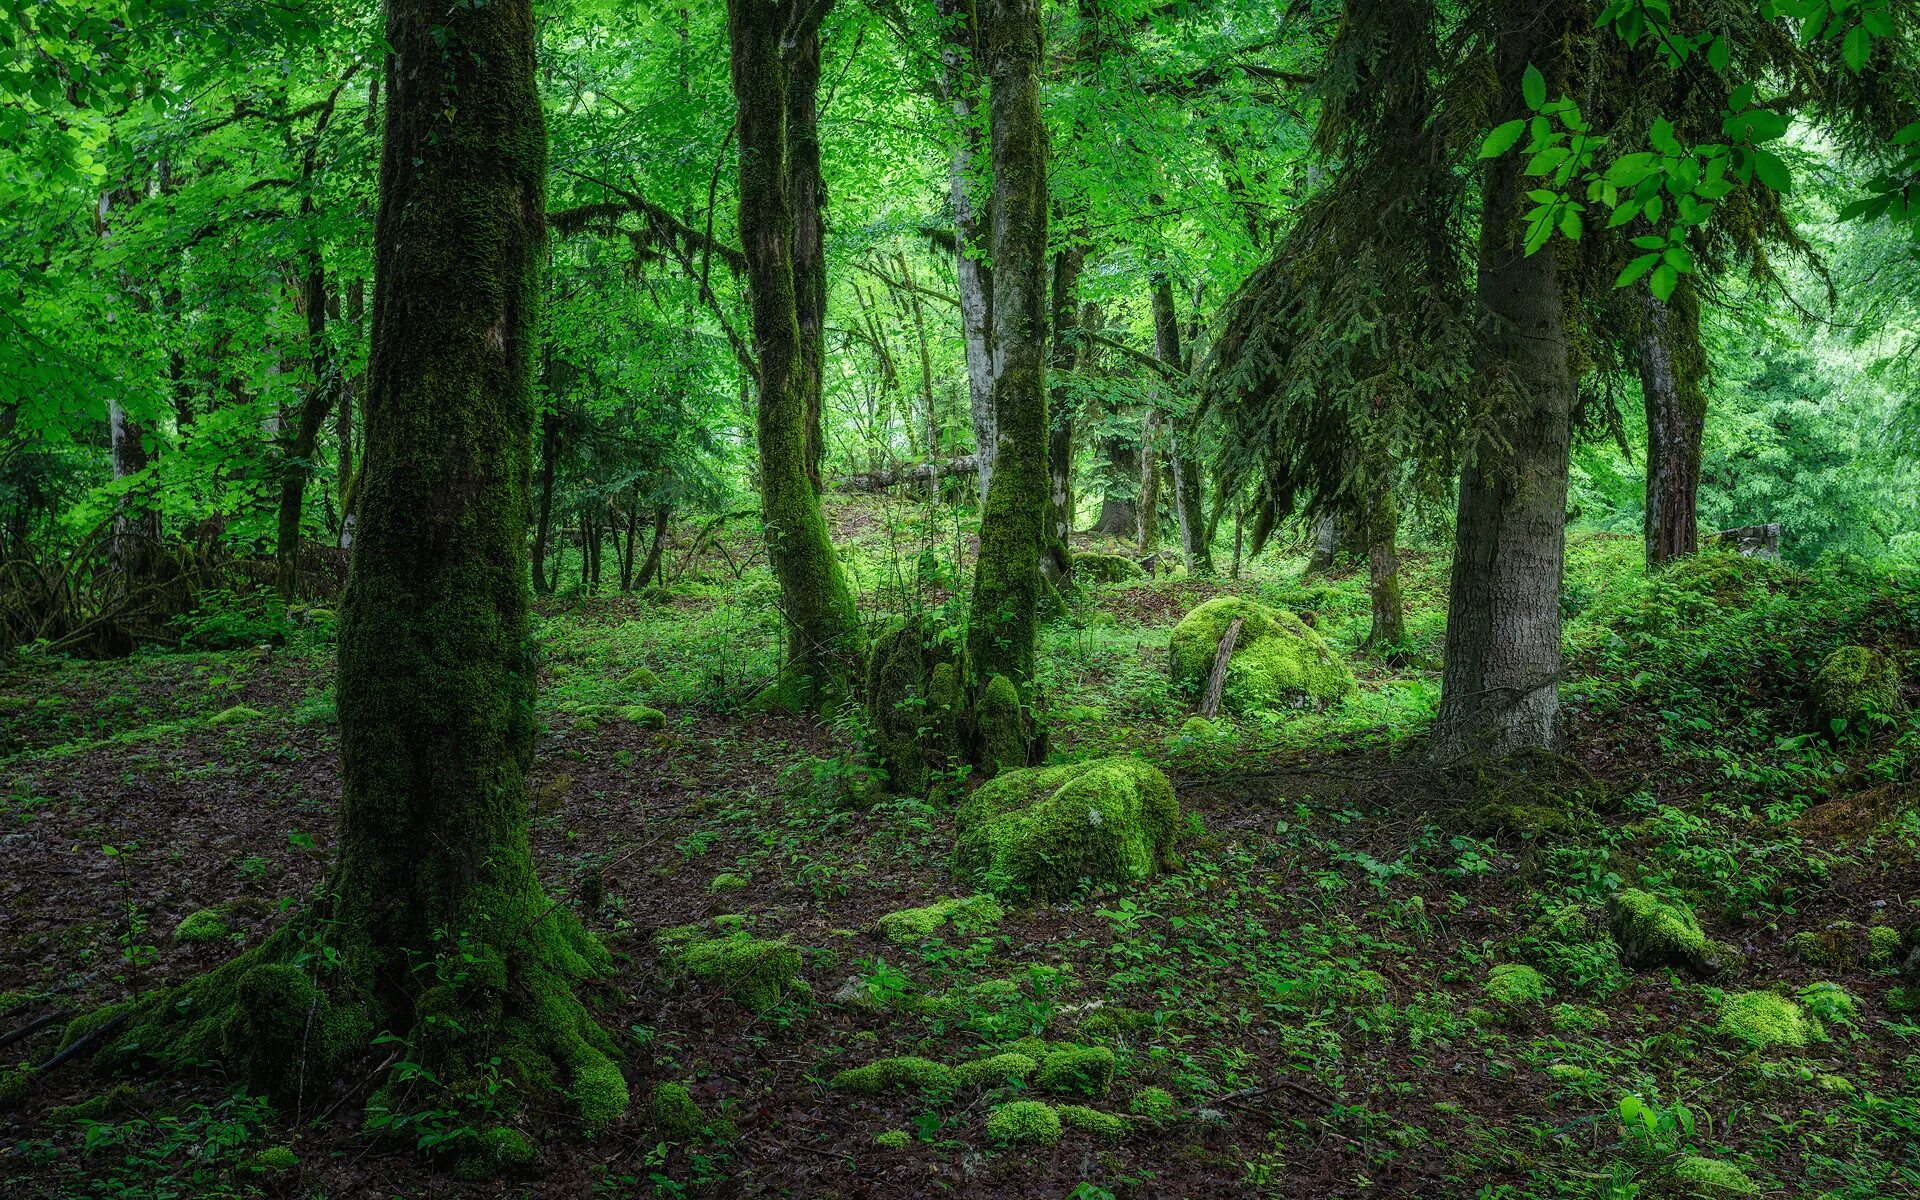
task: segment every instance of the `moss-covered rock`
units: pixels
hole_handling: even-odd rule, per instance
[[[1171,634],[1171,677],[1175,690],[1196,700],[1203,696],[1223,636],[1236,618],[1242,619],[1223,685],[1223,709],[1234,714],[1300,707],[1323,707],[1358,690],[1353,674],[1316,633],[1292,613],[1237,596],[1222,596],[1198,606],[1182,619]]]
[[[904,1150],[913,1142],[911,1136],[906,1130],[894,1129],[885,1131],[875,1136],[874,1141],[876,1145],[888,1150]]]
[[[867,660],[865,698],[876,754],[886,772],[888,788],[895,794],[925,796],[935,773],[950,768],[959,751],[960,688],[954,650],[922,621],[902,621],[890,625],[875,639]]]
[[[1131,1127],[1124,1117],[1082,1105],[1061,1105],[1056,1108],[1056,1113],[1063,1127],[1087,1133],[1103,1141],[1120,1141],[1130,1132]]]
[[[1851,921],[1835,921],[1817,930],[1807,930],[1789,937],[1787,944],[1806,965],[1837,970],[1850,970],[1860,958],[1862,949],[1860,928]]]
[[[537,1157],[537,1146],[527,1134],[510,1126],[496,1125],[483,1130],[465,1143],[455,1171],[461,1178],[471,1181],[483,1181],[520,1173],[532,1165]]]
[[[645,697],[658,690],[660,685],[657,675],[644,665],[631,670],[620,680],[618,685],[621,691],[638,696]]]
[[[990,930],[1004,918],[1005,910],[993,896],[983,894],[974,896],[949,898],[927,906],[901,910],[881,916],[876,924],[877,931],[889,940],[898,943],[914,942],[926,938],[950,922],[956,922],[967,930],[984,932]]]
[[[1609,924],[1623,962],[1637,968],[1669,966],[1685,969],[1701,977],[1712,977],[1725,969],[1729,954],[1705,935],[1691,909],[1677,902],[1666,901],[1640,889],[1627,889],[1617,894],[1609,904]]]
[[[1824,660],[1812,679],[1810,698],[1816,731],[1834,737],[1852,737],[1871,729],[1876,722],[1900,712],[1899,671],[1890,658],[1865,646],[1852,645],[1837,648]]]
[[[991,1141],[1004,1146],[1056,1146],[1062,1137],[1062,1123],[1058,1112],[1051,1106],[1039,1101],[1021,1100],[999,1106],[989,1114],[986,1124],[986,1134]]]
[[[830,1086],[838,1090],[864,1095],[873,1095],[891,1091],[952,1092],[961,1085],[954,1068],[919,1056],[903,1056],[878,1060],[860,1067],[841,1071],[832,1080]]]
[[[9,1112],[19,1107],[25,1100],[37,1075],[32,1067],[23,1067],[0,1069],[0,1112]]]
[[[1508,1008],[1538,1007],[1545,1002],[1551,991],[1546,979],[1534,967],[1518,964],[1498,964],[1491,969],[1485,985],[1485,992],[1489,1000],[1498,1005]]]
[[[48,1123],[56,1125],[75,1124],[85,1122],[105,1122],[137,1111],[139,1095],[130,1085],[119,1084],[100,1094],[74,1104],[54,1107],[48,1115]]]
[[[801,950],[783,939],[762,939],[740,931],[724,937],[668,941],[664,946],[670,966],[718,990],[757,1013],[770,1010],[788,996],[806,988],[806,984],[797,978],[804,962]]]
[[[298,1171],[300,1165],[298,1156],[290,1147],[274,1146],[249,1155],[240,1163],[240,1174],[260,1177],[284,1176]],[[527,1161],[531,1161],[531,1142],[529,1148]],[[486,1135],[481,1135],[480,1141],[486,1141]],[[519,1136],[525,1141],[524,1134]]]
[[[1061,1044],[1048,1050],[1041,1062],[1034,1082],[1039,1089],[1056,1094],[1096,1097],[1104,1096],[1111,1087],[1115,1068],[1115,1056],[1109,1048]]]
[[[1140,880],[1169,865],[1180,812],[1169,782],[1160,770],[1135,758],[1121,756],[1081,763],[1006,772],[975,791],[957,813],[956,871],[992,891],[1036,899],[1058,899],[1071,893],[1083,878],[1100,884]]]
[[[707,1119],[685,1085],[675,1082],[662,1082],[655,1085],[649,1096],[648,1117],[652,1128],[664,1139],[673,1142],[687,1142],[699,1137],[707,1128]]]
[[[1669,1175],[1683,1196],[1696,1197],[1700,1200],[1733,1200],[1738,1197],[1757,1196],[1762,1190],[1743,1171],[1733,1164],[1721,1160],[1689,1155],[1676,1159]]]
[[[996,674],[991,677],[974,707],[972,721],[978,746],[979,765],[984,772],[995,774],[1023,767],[1027,764],[1034,741],[1029,718],[1015,685],[1007,676]]]
[[[1136,561],[1121,555],[1093,552],[1077,553],[1072,556],[1072,571],[1075,578],[1081,581],[1104,584],[1128,582],[1146,578],[1146,572]]]
[[[1878,971],[1894,967],[1899,961],[1902,943],[1902,936],[1899,930],[1890,926],[1872,926],[1868,932],[1868,945],[1867,964]]]
[[[1762,991],[1747,991],[1729,995],[1722,1001],[1714,1028],[1716,1032],[1757,1049],[1780,1047],[1803,1048],[1822,1034],[1819,1023],[1793,1001],[1774,993]]]
[[[172,936],[175,941],[189,944],[214,942],[226,939],[232,931],[226,914],[218,909],[209,908],[195,911],[187,915],[176,925]]]
[[[714,877],[709,884],[709,892],[719,892],[745,890],[750,885],[750,880],[746,876],[736,873],[722,873]]]
[[[1016,1082],[1027,1082],[1039,1068],[1039,1062],[1033,1057],[1023,1053],[1009,1051],[998,1053],[963,1064],[955,1072],[956,1082],[963,1087],[994,1087]]]
[[[207,719],[207,725],[217,727],[239,724],[263,719],[265,714],[259,710],[243,705],[235,705],[216,713]]]

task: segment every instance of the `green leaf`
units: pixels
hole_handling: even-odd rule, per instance
[[[1710,67],[1717,72],[1724,72],[1730,62],[1730,46],[1728,40],[1725,36],[1716,36],[1710,44],[1707,51],[1707,59]]]
[[[1791,175],[1785,163],[1777,156],[1767,150],[1756,150],[1754,158],[1755,173],[1761,183],[1776,192],[1785,193],[1791,190]]]
[[[1856,25],[1848,31],[1843,39],[1841,51],[1842,60],[1849,69],[1856,73],[1862,70],[1870,57],[1872,46],[1872,36],[1863,25]]]
[[[1678,282],[1678,273],[1669,265],[1662,263],[1653,270],[1649,283],[1650,290],[1656,297],[1664,302],[1670,298]]]
[[[1526,128],[1525,119],[1516,119],[1504,123],[1494,128],[1488,135],[1479,151],[1478,158],[1484,160],[1498,157],[1509,151],[1519,140]]]
[[[1570,240],[1578,241],[1582,232],[1582,224],[1579,213],[1570,206],[1562,212],[1560,219],[1560,233]]]
[[[1644,250],[1657,251],[1664,249],[1667,244],[1665,237],[1650,235],[1642,235],[1632,239],[1631,244],[1637,248]]]
[[[1522,86],[1523,100],[1529,109],[1537,111],[1546,103],[1546,83],[1542,74],[1535,65],[1529,64],[1523,73]]]
[[[1621,271],[1614,285],[1616,289],[1629,286],[1640,279],[1659,262],[1659,256],[1655,254],[1645,254],[1635,258]]]
[[[1666,248],[1662,256],[1663,262],[1672,267],[1680,274],[1694,273],[1694,261],[1688,248],[1680,243]]]

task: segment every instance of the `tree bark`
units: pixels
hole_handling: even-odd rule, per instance
[[[305,309],[311,380],[298,411],[291,437],[283,443],[276,546],[276,583],[282,599],[292,601],[297,593],[299,551],[305,484],[313,472],[319,434],[333,406],[339,375],[326,339],[326,273],[317,247],[312,249],[302,287],[302,302]]]
[[[1568,335],[1554,247],[1526,255],[1522,205],[1526,188],[1520,155],[1507,155],[1488,163],[1477,288],[1482,334],[1475,367],[1488,396],[1511,396],[1496,435],[1480,445],[1463,472],[1449,600],[1441,699],[1431,742],[1435,760],[1447,762],[1555,745],[1561,660],[1560,592],[1563,570],[1572,384],[1568,363]],[[1494,51],[1499,93],[1494,109],[1501,120],[1525,115],[1520,78],[1530,62],[1540,67],[1552,87],[1563,69],[1562,27],[1570,18],[1557,7],[1548,19],[1533,5],[1511,0],[1498,17],[1503,31]]]
[[[1166,415],[1167,459],[1174,492],[1174,505],[1180,533],[1182,553],[1190,574],[1211,577],[1213,568],[1202,494],[1202,476],[1194,450],[1192,421],[1170,413]],[[1162,272],[1154,280],[1152,303],[1154,317],[1156,358],[1183,371],[1188,370],[1169,277]]]
[[[1047,398],[1045,388],[1047,205],[1046,136],[1040,109],[1041,23],[1038,0],[991,0],[983,19],[990,78],[990,148],[993,178],[990,212],[994,265],[991,344],[993,353],[993,408],[996,431],[995,462],[981,522],[980,549],[970,613],[968,650],[975,687],[985,688],[995,676],[1003,676],[1015,686],[1023,703],[1030,703],[1037,622],[1040,550],[1047,504]]]
[[[336,483],[341,516],[339,544],[342,549],[351,549],[355,495],[355,409],[365,385],[365,377],[364,372],[344,381],[336,404],[337,478]],[[349,286],[346,315],[357,332],[362,329],[365,316],[365,281],[356,277]]]
[[[770,562],[780,586],[789,635],[789,669],[778,700],[807,707],[851,680],[860,637],[851,597],[833,551],[811,471],[813,446],[795,264],[795,226],[788,160],[788,113],[799,104],[788,93],[794,82],[786,49],[813,41],[829,4],[802,9],[772,0],[728,0],[732,85],[738,106],[740,224],[747,265],[759,394],[756,418],[762,504]],[[800,73],[798,83],[817,82],[817,68]]]
[[[984,257],[991,254],[972,196],[972,178],[982,143],[973,100],[973,81],[981,56],[975,0],[936,0],[942,24],[941,89],[956,121],[956,140],[949,159],[949,190],[955,225],[955,267],[976,449],[980,503],[984,507],[992,476],[997,439],[993,403],[994,366],[991,349],[992,271]]]
[[[821,55],[819,28],[830,4],[819,4],[817,13],[796,14],[783,50],[788,65],[786,134],[789,201],[793,216],[792,271],[799,336],[796,378],[805,400],[808,479],[817,493],[822,487],[821,466],[826,449],[823,414],[824,332],[827,298],[827,281],[824,245],[826,190],[821,166],[817,101]]]
[[[1054,254],[1050,298],[1052,314],[1049,409],[1047,444],[1048,500],[1040,567],[1046,578],[1056,586],[1071,578],[1072,564],[1069,536],[1072,532],[1073,504],[1071,485],[1074,426],[1066,389],[1067,376],[1079,366],[1084,356],[1084,344],[1076,335],[1081,315],[1078,299],[1078,278],[1085,259],[1085,244],[1077,239]]]
[[[1403,596],[1398,574],[1397,529],[1399,513],[1397,501],[1390,485],[1383,482],[1377,486],[1372,506],[1367,515],[1367,550],[1372,623],[1366,643],[1371,646],[1403,644],[1406,639]]]
[[[1650,569],[1698,551],[1697,498],[1707,398],[1704,385],[1705,355],[1700,339],[1698,299],[1684,283],[1666,303],[1648,294],[1644,297],[1644,327],[1639,342],[1639,369],[1645,403],[1648,433],[1645,517],[1645,558]]]
[[[1136,503],[1137,528],[1135,540],[1142,556],[1158,552],[1159,536],[1159,509],[1164,420],[1159,408],[1149,408],[1144,418],[1141,452],[1140,494]]]
[[[1135,538],[1138,531],[1137,500],[1109,492],[1103,495],[1101,509],[1094,527],[1095,532],[1114,537]],[[1106,438],[1100,443],[1106,460],[1108,486],[1120,479],[1139,479],[1141,470],[1139,445],[1121,438]]]
[[[663,503],[656,506],[653,522],[652,537],[646,558],[635,586],[643,590],[659,576],[672,510],[671,505]]]
[[[533,542],[531,572],[534,589],[541,594],[550,594],[557,583],[557,572],[552,582],[547,578],[546,559],[550,547],[552,506],[560,435],[558,416],[548,411],[541,420],[540,478],[537,523]]]

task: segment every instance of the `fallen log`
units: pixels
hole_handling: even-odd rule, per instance
[[[837,481],[836,486],[843,490],[858,492],[872,492],[906,483],[925,482],[959,476],[977,474],[979,470],[978,456],[970,454],[943,461],[901,466],[889,469],[851,475]]]

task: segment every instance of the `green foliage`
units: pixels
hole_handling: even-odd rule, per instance
[[[1157,768],[1137,759],[1116,757],[1084,763],[1004,772],[974,792],[955,815],[958,840],[954,858],[955,871],[994,892],[1041,900],[1065,897],[1087,880],[1101,885],[1143,880],[1169,863],[1180,812],[1169,782]]]

